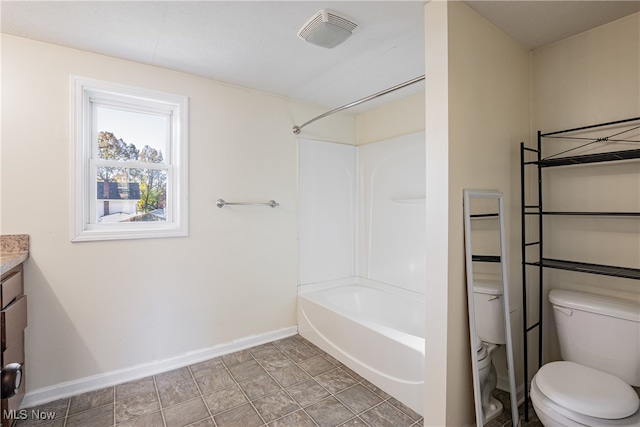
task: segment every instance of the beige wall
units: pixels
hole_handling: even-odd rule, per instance
[[[245,337],[296,326],[295,307],[297,274],[297,140],[290,128],[321,113],[324,109],[190,75],[10,36],[2,35],[2,234],[25,233],[31,235],[31,257],[26,266],[26,292],[29,298],[29,325],[26,332],[28,390],[32,390],[176,357]],[[71,243],[69,235],[69,78],[70,73],[189,96],[189,237],[143,240]],[[341,114],[324,120],[321,126],[305,128],[305,137],[355,144],[355,115]],[[215,207],[216,198],[231,200],[277,200],[281,206],[276,209]]]
[[[504,195],[506,227],[508,231],[507,251],[511,256],[508,267],[510,278],[518,278],[519,268],[517,229],[519,210],[517,163],[518,144],[529,135],[529,54],[527,50],[508,37],[461,2],[432,2],[426,5],[426,75],[436,75],[426,83],[427,133],[427,168],[428,172],[427,205],[434,205],[429,213],[427,234],[435,246],[431,254],[439,258],[429,263],[427,290],[433,287],[446,288],[446,292],[431,291],[431,297],[437,299],[429,302],[431,309],[440,311],[440,315],[429,315],[435,321],[446,318],[447,330],[443,331],[441,325],[445,323],[427,324],[427,371],[439,378],[438,369],[446,372],[446,404],[433,408],[436,412],[430,415],[428,395],[425,425],[466,425],[474,421],[464,260],[462,198],[463,189],[500,190]],[[431,341],[446,344],[446,354],[436,353],[429,358]],[[446,236],[441,233],[443,222],[448,224]],[[511,289],[517,289],[519,281],[511,280]],[[448,192],[443,194],[441,186],[447,184]],[[512,292],[512,300],[517,301],[517,292]],[[437,22],[428,23],[435,18],[431,14],[438,16]]]
[[[28,388],[33,389],[180,355],[240,338],[294,325],[297,264],[296,140],[290,127],[325,111],[321,108],[185,74],[4,35],[2,39],[2,233],[30,233],[33,251],[25,269],[30,308],[27,335]],[[513,300],[519,297],[519,189],[517,144],[523,139],[532,146],[531,128],[549,130],[640,115],[640,36],[640,15],[635,15],[553,45],[530,54],[460,2],[431,1],[425,5],[427,172],[427,198],[439,203],[427,203],[428,271],[425,425],[462,425],[473,422],[462,234],[462,188],[495,189],[504,191],[511,258],[509,272]],[[68,225],[69,205],[68,74],[74,74],[182,94],[190,97],[190,237],[184,238],[70,244]],[[362,144],[410,132],[420,120],[396,118],[373,131],[380,118],[421,101],[419,95],[361,116],[335,115],[305,129],[305,138]],[[219,199],[276,199],[282,206],[274,210],[218,210],[214,200]],[[638,298],[637,282],[619,281],[606,286],[590,277],[589,287],[629,298]],[[640,259],[636,240],[628,240],[608,255],[627,265]],[[626,177],[604,171],[639,195],[638,169],[627,169]],[[637,229],[637,222],[616,231],[619,238]],[[578,286],[573,278],[559,276],[565,286]],[[119,274],[103,274],[106,263]],[[629,198],[626,203],[632,208],[637,199]]]
[[[635,14],[535,51],[532,55],[532,130],[547,132],[640,116],[640,14]],[[579,210],[640,211],[640,163],[632,162],[624,164],[558,168],[545,170],[543,177],[546,210]],[[636,219],[551,217],[545,220],[545,251],[551,257],[603,264],[640,268],[640,222]],[[555,288],[572,289],[640,301],[640,288],[638,281],[545,269],[545,290]],[[545,300],[544,356],[546,361],[560,358],[550,307]],[[547,155],[554,151],[552,140],[548,148]],[[638,148],[637,144],[622,146],[626,149]],[[536,143],[533,137],[531,147]]]
[[[423,92],[384,105],[357,115],[357,144],[360,145],[381,141],[405,135],[421,132],[425,130],[425,101],[424,92]]]
[[[449,128],[448,89],[449,85],[448,64],[448,10],[447,3],[443,1],[433,1],[425,4],[425,107],[426,161],[426,235],[427,239],[426,256],[426,267],[425,360],[425,401],[424,426],[443,426],[448,424],[447,414],[448,398],[448,330],[447,326],[449,305],[448,290],[448,230]],[[471,419],[467,408],[470,403],[467,395],[454,400],[466,413],[466,418]]]

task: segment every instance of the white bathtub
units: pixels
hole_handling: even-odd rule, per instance
[[[301,335],[374,384],[423,416],[424,399],[425,303],[416,295],[384,284],[357,279],[348,284],[323,286],[313,285],[301,286],[298,297],[298,328]]]

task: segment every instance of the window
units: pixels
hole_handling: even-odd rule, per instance
[[[72,110],[71,115],[72,136],[71,241],[106,240],[181,236],[187,236],[187,97],[72,76],[71,81]]]

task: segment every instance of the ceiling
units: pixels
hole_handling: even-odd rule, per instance
[[[0,1],[1,32],[171,69],[284,96],[331,108],[343,105],[424,74],[424,46],[423,1],[106,1]],[[473,9],[531,50],[620,18],[640,10],[640,1],[466,1]],[[297,38],[298,29],[321,8],[328,8],[354,21],[359,25],[350,39],[333,49],[318,47]],[[351,111],[360,111],[424,90],[424,84],[418,83],[355,108]]]

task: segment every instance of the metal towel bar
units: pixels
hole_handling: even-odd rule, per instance
[[[222,208],[227,205],[237,205],[260,206],[268,206],[272,208],[279,206],[279,203],[278,203],[273,200],[271,200],[267,202],[226,202],[226,201],[222,199],[218,199],[216,203],[217,207]]]

